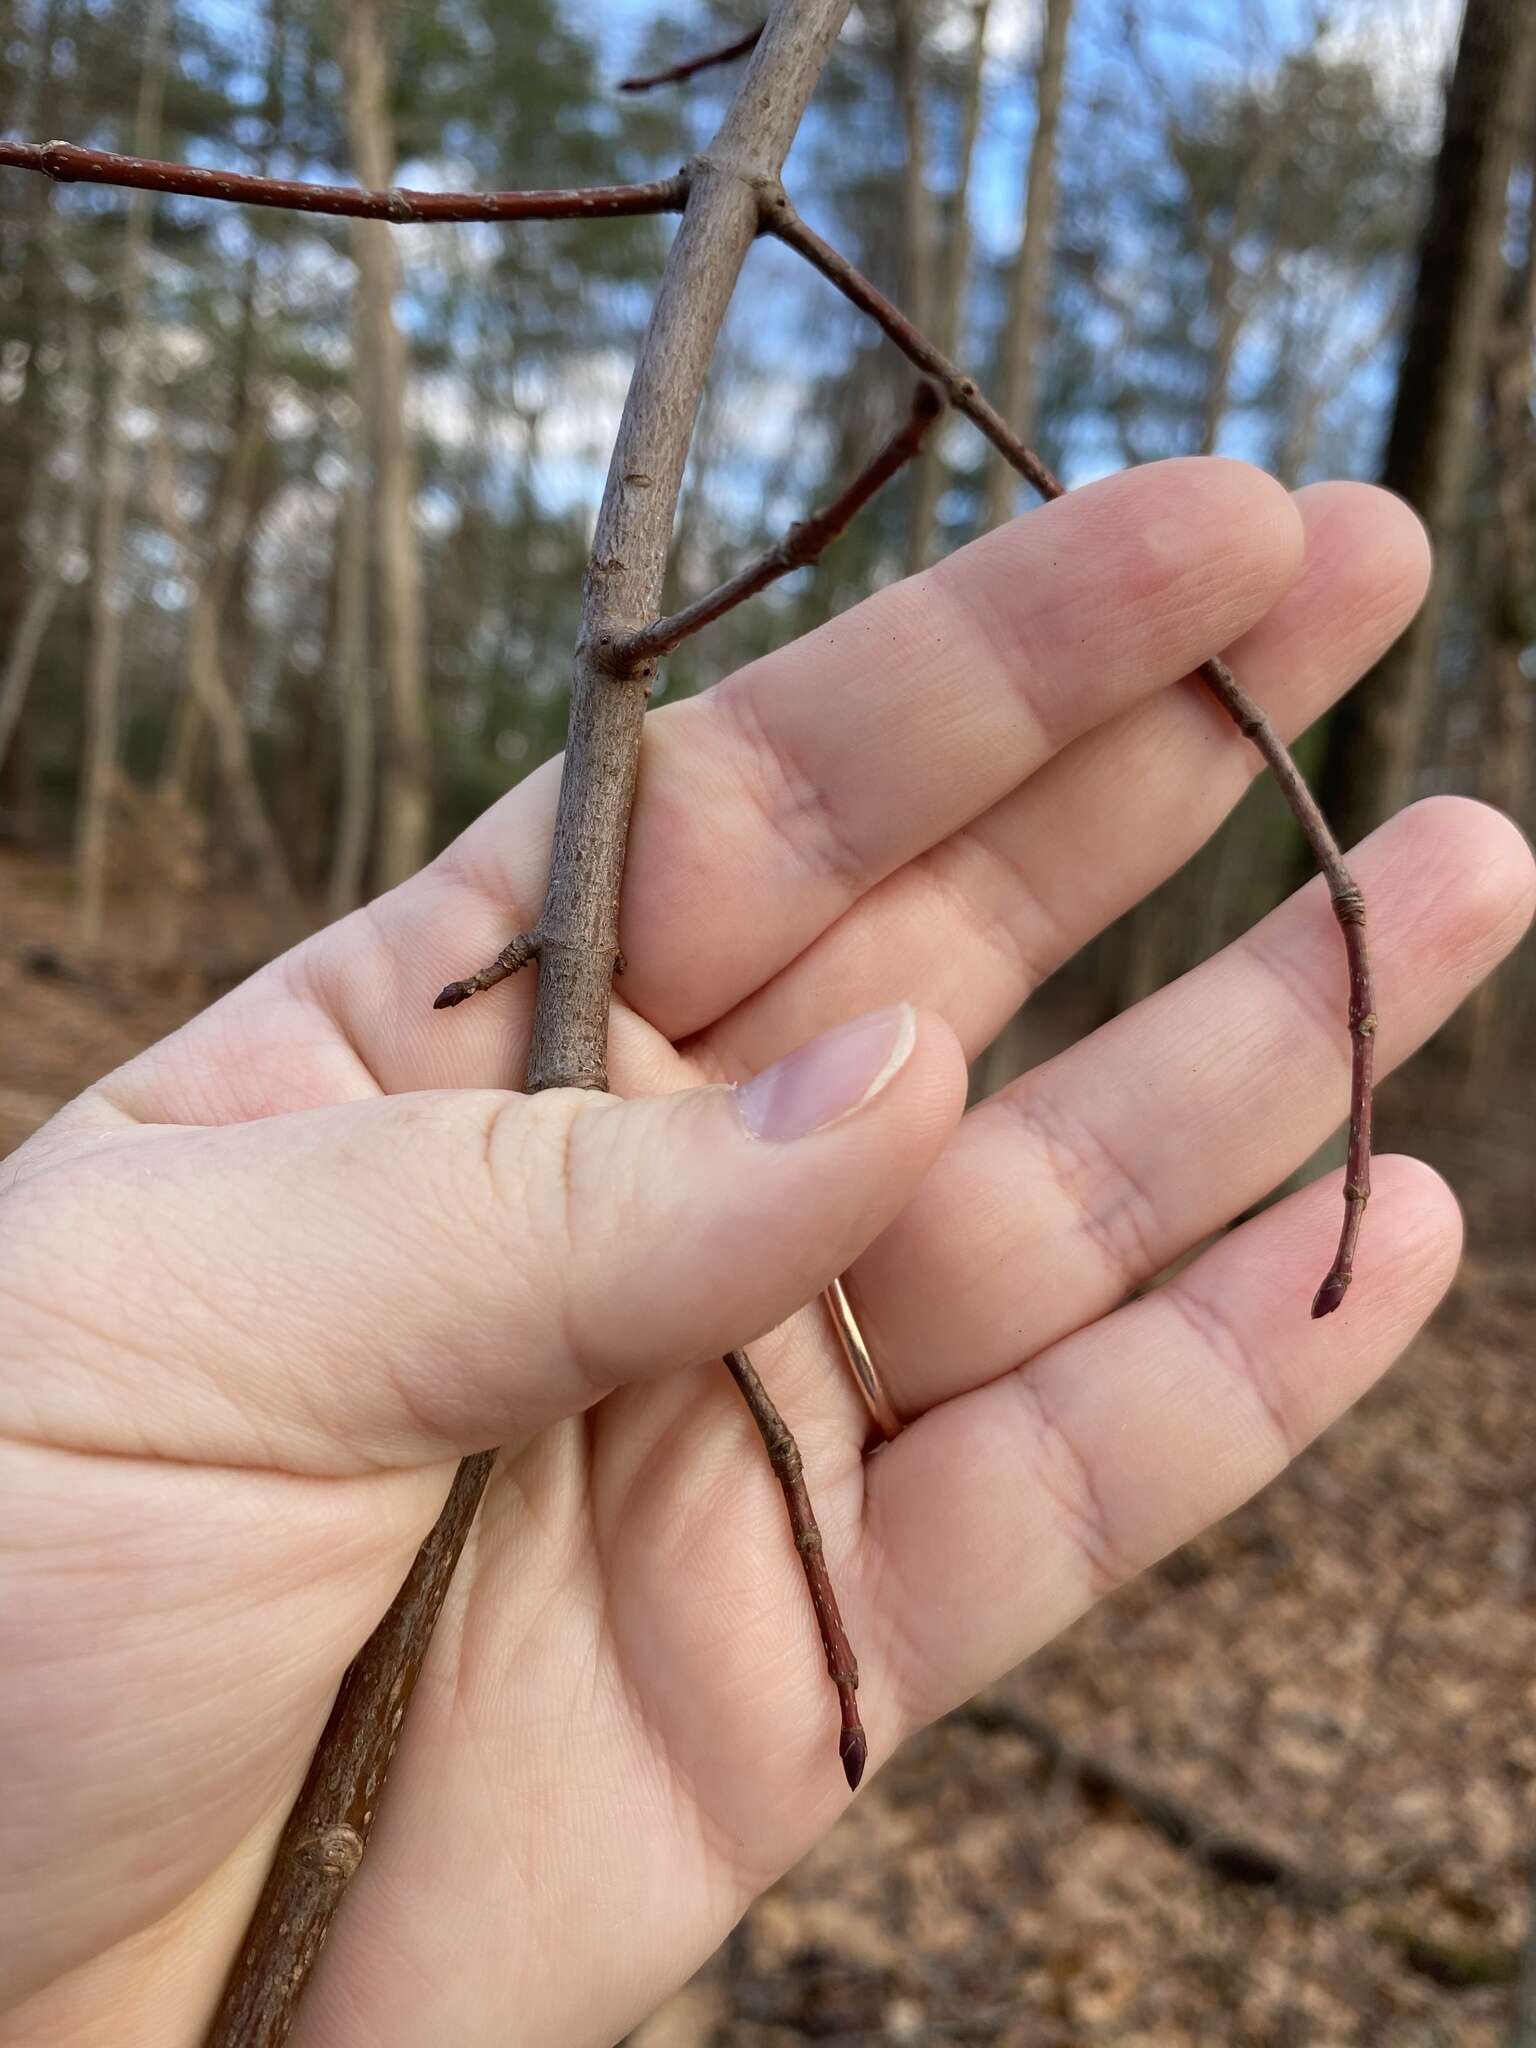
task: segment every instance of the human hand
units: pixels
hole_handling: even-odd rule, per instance
[[[1218,647],[1287,734],[1312,721],[1399,632],[1423,592],[1424,546],[1410,514],[1380,492],[1336,485],[1287,495],[1243,465],[1196,460],[1120,475],[1017,522],[648,725],[626,891],[611,1067],[621,1096],[503,1094],[526,1050],[532,974],[443,1018],[432,995],[537,917],[559,764],[533,775],[414,881],[304,945],[71,1105],[8,1163],[0,1206],[0,1627],[0,2043],[176,2047],[201,2037],[342,1668],[390,1601],[464,1451],[506,1445],[432,1645],[370,1842],[295,2026],[300,2046],[611,2042],[681,1980],[845,1807],[834,1703],[778,1491],[717,1353],[772,1329],[753,1354],[798,1436],[862,1678],[873,1760],[1039,1646],[1107,1590],[1253,1493],[1390,1363],[1446,1288],[1458,1253],[1455,1203],[1423,1166],[1380,1160],[1355,1285],[1338,1315],[1307,1317],[1337,1226],[1337,1176],[1241,1225],[1140,1300],[1126,1296],[1280,1181],[1343,1117],[1348,1065],[1342,951],[1316,884],[1223,954],[962,1118],[964,1066],[1049,972],[1198,848],[1258,763],[1185,672]],[[1435,801],[1388,824],[1355,857],[1371,910],[1384,1071],[1417,1045],[1514,941],[1532,909],[1532,865],[1517,833],[1479,806]],[[866,1460],[866,1419],[814,1297],[842,1268],[906,1430]],[[818,1032],[884,1011],[774,1083],[732,1090]]]

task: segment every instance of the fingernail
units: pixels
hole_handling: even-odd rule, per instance
[[[904,1065],[916,1040],[916,1017],[911,1005],[903,1003],[871,1013],[823,1033],[736,1089],[739,1112],[750,1134],[761,1139],[786,1142],[829,1127],[873,1099]]]

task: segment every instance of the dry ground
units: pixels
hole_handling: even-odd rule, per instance
[[[1531,1211],[1536,1089],[1487,1119],[1423,1066],[1382,1101],[1383,1143],[1421,1150],[1449,1173],[1468,1207],[1470,1250],[1462,1280],[1435,1324],[1392,1378],[1260,1499],[1125,1591],[976,1705],[915,1742],[869,1787],[835,1835],[767,1895],[700,1977],[632,2038],[632,2048],[788,2048],[797,2043],[1113,2044],[1113,2048],[1345,2048],[1512,2048],[1536,1808],[1536,1381],[1528,1367],[1536,1310]],[[237,903],[201,904],[193,944],[207,979],[175,988],[145,986],[130,909],[114,925],[115,965],[81,980],[58,958],[68,879],[59,865],[0,857],[0,988],[7,1052],[0,1074],[0,1154],[79,1087],[176,1023],[269,943],[260,915]]]

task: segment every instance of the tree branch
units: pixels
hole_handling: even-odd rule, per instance
[[[618,82],[618,91],[632,94],[644,92],[663,85],[682,82],[705,70],[725,64],[752,51],[763,34],[763,24],[759,24],[744,35],[724,46],[681,61],[654,73],[629,77]]]
[[[31,143],[0,139],[0,166],[39,172],[57,183],[91,183],[323,215],[384,220],[397,224],[539,220],[635,216],[682,210],[687,194],[687,173],[641,184],[585,189],[515,191],[483,194],[422,192],[401,188],[373,192],[356,187],[305,183],[201,168],[80,147],[63,141]]]
[[[1241,688],[1225,663],[1215,656],[1199,668],[1200,678],[1271,769],[1325,879],[1345,944],[1349,981],[1348,1023],[1351,1041],[1351,1096],[1344,1196],[1345,1216],[1336,1255],[1312,1302],[1313,1318],[1329,1314],[1341,1304],[1352,1277],[1354,1255],[1369,1191],[1372,1073],[1376,1016],[1366,939],[1364,900],[1344,861],[1333,834],[1296,764],[1261,709]],[[765,198],[764,227],[802,256],[875,323],[907,358],[941,387],[955,408],[966,415],[1009,463],[1048,501],[1064,496],[1064,486],[985,399],[974,380],[937,349],[878,288],[802,220],[781,189]]]
[[[674,650],[681,642],[782,577],[815,561],[846,529],[860,510],[919,452],[944,406],[944,398],[934,384],[924,379],[915,388],[908,417],[834,502],[791,526],[782,539],[713,590],[619,642],[613,653],[622,664],[656,660]]]
[[[601,651],[656,614],[687,451],[716,337],[759,224],[761,190],[775,182],[818,75],[841,27],[849,0],[778,0],[715,140],[685,175],[686,200],[625,402],[589,557],[572,685],[570,726],[554,832],[549,887],[538,924],[539,980],[525,1086],[531,1092],[561,1085],[605,1089],[608,1022],[626,844],[652,667],[618,677]],[[346,1675],[209,2036],[208,2048],[276,2048],[284,2039],[327,1926],[363,1853],[411,1685],[427,1650],[447,1586],[495,1459],[487,1451],[461,1464],[443,1514],[424,1544],[401,1593]],[[851,1752],[848,1693],[843,1694],[842,1752],[846,1770]],[[832,1641],[828,1668],[843,1663]]]

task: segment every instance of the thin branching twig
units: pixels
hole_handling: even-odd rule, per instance
[[[723,46],[680,61],[653,73],[628,77],[619,81],[616,89],[627,94],[638,94],[664,85],[686,81],[703,71],[723,65],[750,53],[762,36],[764,24],[760,23],[745,34]]]
[[[944,398],[934,384],[925,379],[916,386],[907,419],[832,503],[791,526],[782,539],[713,590],[624,639],[613,651],[623,664],[655,660],[674,650],[681,642],[781,578],[814,562],[843,532],[866,503],[916,457],[944,406]]]

